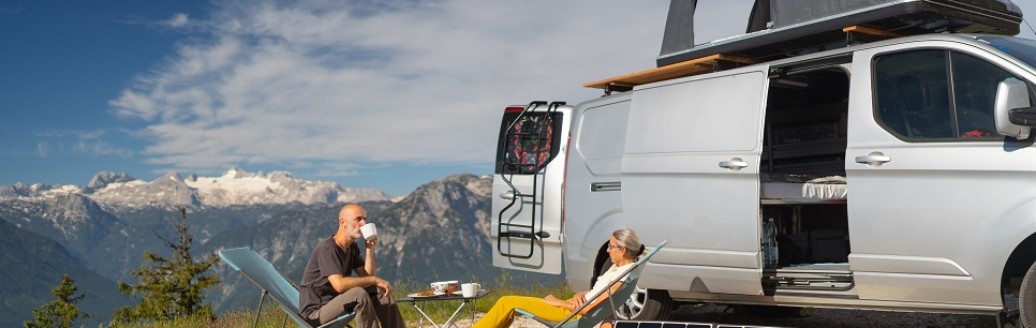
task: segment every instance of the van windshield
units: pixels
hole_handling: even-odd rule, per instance
[[[1026,63],[1036,71],[1036,41],[1016,37],[996,36],[989,36],[982,36],[980,39],[988,42],[996,48]]]

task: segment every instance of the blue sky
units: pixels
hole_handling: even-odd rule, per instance
[[[421,184],[454,173],[490,174],[499,116],[506,105],[538,100],[564,100],[572,103],[598,96],[600,92],[579,87],[584,82],[652,67],[660,45],[668,1],[587,0],[571,1],[378,0],[356,1],[0,1],[0,183],[85,184],[98,171],[124,172],[149,181],[172,169],[185,174],[214,175],[233,165],[249,171],[285,170],[305,179],[335,181],[346,187],[375,187],[392,194],[404,194]],[[697,38],[699,42],[734,34],[744,28],[750,0],[701,0],[698,7]],[[1036,1],[1016,1],[1025,13],[1036,13]],[[1023,37],[1034,38],[1033,30],[1023,25]]]

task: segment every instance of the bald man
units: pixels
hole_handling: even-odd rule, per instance
[[[314,326],[322,325],[348,312],[356,311],[355,324],[356,328],[376,328],[379,320],[383,328],[402,328],[403,322],[399,310],[391,295],[392,287],[389,282],[377,276],[374,252],[377,239],[366,240],[365,256],[360,254],[358,242],[364,240],[359,228],[367,223],[366,211],[360,206],[355,204],[347,204],[341,209],[338,216],[338,227],[335,234],[321,241],[314,250],[304,272],[300,290],[300,315],[308,320]]]

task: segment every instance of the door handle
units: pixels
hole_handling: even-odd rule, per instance
[[[748,166],[748,163],[744,161],[740,158],[735,157],[728,161],[724,161],[719,163],[720,167],[732,170],[737,171]]]
[[[512,191],[508,191],[503,193],[502,193],[498,196],[501,198],[507,200],[513,200],[515,197],[515,193]]]
[[[855,157],[855,162],[862,164],[866,164],[870,166],[879,166],[883,164],[891,161],[891,157],[887,156],[880,152],[875,151],[868,154],[864,156],[859,156]]]
[[[592,192],[618,191],[622,190],[621,189],[621,182],[617,181],[612,182],[597,182],[591,183],[590,190]]]

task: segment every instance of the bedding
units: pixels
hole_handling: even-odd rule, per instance
[[[847,195],[846,179],[842,176],[830,176],[811,179],[804,182],[782,181],[764,181],[761,185],[761,197],[764,202],[795,203],[838,203],[845,202]]]

